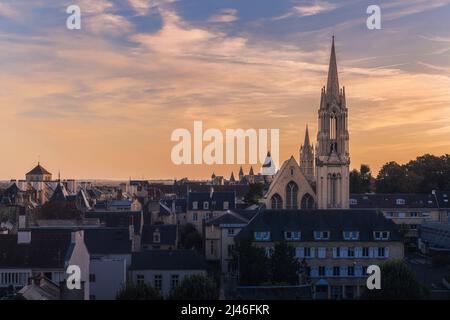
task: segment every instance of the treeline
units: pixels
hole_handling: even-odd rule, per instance
[[[350,172],[350,193],[366,193],[370,192],[383,193],[431,193],[432,190],[450,190],[450,155],[446,154],[438,157],[430,154],[426,154],[401,165],[394,161],[386,163],[380,170],[376,178],[373,177],[369,166],[364,164],[360,166],[360,170],[355,169]]]

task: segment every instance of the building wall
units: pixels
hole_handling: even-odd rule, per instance
[[[114,259],[102,258],[100,259],[92,259],[90,262],[90,283],[90,298],[97,300],[114,300],[117,293],[126,282],[127,272],[127,263],[125,259]]]
[[[172,276],[178,275],[179,283],[187,276],[193,275],[197,274],[206,275],[206,270],[133,270],[129,272],[131,280],[135,283],[139,283],[139,281],[144,281],[155,289],[155,276],[161,276],[162,278],[161,294],[166,297],[169,295],[172,288]],[[142,276],[143,278],[138,277]]]

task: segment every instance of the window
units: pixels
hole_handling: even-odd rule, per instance
[[[160,235],[159,231],[155,231],[153,234],[153,242],[156,243],[160,243]]]
[[[338,266],[334,266],[333,269],[333,276],[340,276],[340,267]]]
[[[291,241],[293,240],[297,240],[297,241],[301,239],[301,235],[300,231],[286,231],[285,234],[285,240]]]
[[[396,199],[396,204],[399,205],[404,205],[405,204],[405,200],[400,198],[398,199]]]
[[[417,230],[418,228],[417,224],[411,224],[410,227],[411,230]]]
[[[193,221],[197,221],[198,219],[198,214],[199,213],[195,212],[193,214]]]
[[[297,209],[298,207],[298,187],[296,183],[292,181],[291,180],[286,187],[286,209]]]
[[[203,201],[203,208],[204,210],[208,210],[209,208],[209,202],[205,201],[204,203]]]
[[[223,204],[223,208],[224,210],[228,210],[229,208],[229,202],[228,201],[224,201]]]
[[[391,218],[393,216],[393,212],[386,212],[386,218]]]
[[[193,210],[198,210],[198,202],[196,201],[195,200],[192,204]]]
[[[362,250],[362,257],[366,257],[365,258],[369,257],[370,253],[368,252],[370,252],[369,247],[363,247]]]
[[[228,228],[227,231],[228,236],[234,236],[235,234],[235,229],[233,228]]]
[[[213,255],[214,253],[214,240],[211,240],[210,243],[210,254]]]
[[[347,252],[347,256],[350,257],[355,257],[355,248],[351,247],[349,247]]]
[[[314,207],[314,198],[308,193],[307,193],[302,197],[301,202],[301,209],[313,209]]]
[[[418,217],[418,212],[411,212],[410,215],[410,217]]]
[[[281,209],[283,208],[283,204],[281,196],[278,194],[274,194],[271,198],[271,208],[274,209]]]
[[[304,250],[304,256],[308,258],[310,258],[314,256],[314,248],[310,247],[305,247]]]
[[[337,258],[341,257],[341,252],[340,247],[335,247],[337,248],[333,248],[333,257]]]
[[[322,248],[318,248],[318,258],[326,258],[326,248],[320,247]]]
[[[267,247],[266,246],[265,251],[266,256],[270,258],[272,256],[274,249],[271,247]]]
[[[389,238],[389,232],[387,231],[375,231],[374,234],[374,239],[377,240],[388,240]]]
[[[347,270],[348,276],[354,276],[355,274],[355,267],[353,266],[349,266]]]
[[[377,256],[380,257],[384,257],[385,255],[385,248],[383,247],[379,247],[378,249]]]
[[[314,231],[314,239],[317,240],[328,240],[329,238],[329,232],[327,231]]]
[[[399,212],[398,214],[398,218],[405,218],[405,212]]]
[[[171,289],[173,289],[177,287],[179,283],[179,275],[172,275],[171,278]]]
[[[255,232],[254,235],[255,240],[260,241],[266,241],[270,240],[270,232]]]
[[[344,231],[343,234],[344,239],[347,240],[358,240],[359,238],[359,232],[357,231]]]
[[[162,275],[154,275],[154,289],[158,291],[161,291],[162,287]]]
[[[233,253],[234,249],[234,245],[233,244],[229,244],[227,248],[228,250],[228,257],[231,257]]]
[[[141,274],[138,274],[136,278],[137,280],[137,285],[143,285],[145,281],[145,276]]]
[[[357,199],[350,198],[350,199],[349,202],[350,200],[350,205],[357,205]]]
[[[96,275],[94,274],[90,274],[89,277],[89,282],[92,283],[96,282]]]
[[[319,266],[319,276],[325,276],[325,267],[323,266]]]

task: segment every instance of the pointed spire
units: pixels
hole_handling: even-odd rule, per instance
[[[253,176],[254,174],[253,168],[252,165],[249,172],[249,176]]]
[[[309,136],[308,125],[306,125],[306,129],[304,143],[303,147],[304,146],[310,146],[310,141]]]
[[[334,36],[333,34],[332,41],[332,45],[330,59],[327,84],[326,93],[331,96],[338,97],[339,97],[339,86],[338,75],[336,58],[335,49]]]
[[[234,174],[232,171],[230,178],[230,182],[235,182],[235,179]]]
[[[239,172],[239,175],[240,177],[244,175],[243,170],[241,165]]]

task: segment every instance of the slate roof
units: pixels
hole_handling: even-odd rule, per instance
[[[149,250],[147,251],[134,252],[132,255],[132,260],[130,270],[206,270],[207,265],[204,257],[194,250]]]
[[[131,254],[132,248],[132,242],[129,238],[129,232],[128,228],[97,228],[93,229],[87,229],[84,231],[85,243],[87,247],[90,254]]]
[[[271,235],[271,241],[283,241],[285,231],[301,231],[301,241],[314,241],[313,231],[330,231],[330,239],[325,241],[343,241],[343,231],[359,231],[359,241],[373,241],[373,231],[390,231],[391,235],[390,241],[401,241],[401,237],[397,231],[397,226],[390,220],[385,218],[382,213],[372,210],[349,210],[268,210],[262,211],[236,236],[240,239],[251,237],[253,239],[254,232],[264,232],[270,231]]]
[[[172,206],[174,202],[175,204],[175,213],[186,213],[187,203],[187,199],[183,198],[181,199],[164,199],[160,201],[160,213],[163,214],[170,214],[170,210],[172,210]]]
[[[141,211],[103,211],[99,212],[93,211],[95,212],[87,212],[85,216],[86,218],[90,218],[99,219],[101,223],[105,223],[105,226],[111,228],[128,228],[132,220],[132,224],[133,222],[134,230],[135,234],[140,234],[143,218]]]
[[[374,208],[384,209],[397,208],[437,208],[437,204],[436,199],[432,194],[350,194],[350,208]],[[405,200],[405,204],[397,204],[397,199],[401,199]],[[356,204],[352,204],[352,199],[356,200]]]
[[[226,210],[223,205],[225,201],[228,201],[228,205],[229,205],[228,209],[235,209],[235,192],[231,191],[232,192],[216,192],[215,189],[212,195],[212,198],[210,198],[210,192],[190,192],[188,196],[188,209],[193,211],[193,202],[198,201],[198,210],[203,210],[203,202],[209,202],[209,210]]]
[[[41,166],[39,162],[38,165],[35,167],[29,172],[25,175],[44,175],[46,174],[50,175],[51,173]]]
[[[143,226],[141,242],[142,244],[151,245],[171,245],[175,246],[177,241],[177,235],[178,229],[177,225],[160,224],[158,225],[145,225]],[[154,243],[153,240],[153,233],[158,229],[160,233],[160,242]]]
[[[64,268],[64,264],[67,257],[71,254],[73,247],[71,243],[71,236],[70,232],[62,232],[43,231],[39,232],[32,232],[31,240],[31,244],[17,244],[17,235],[0,235],[0,268],[48,268],[55,269]]]

